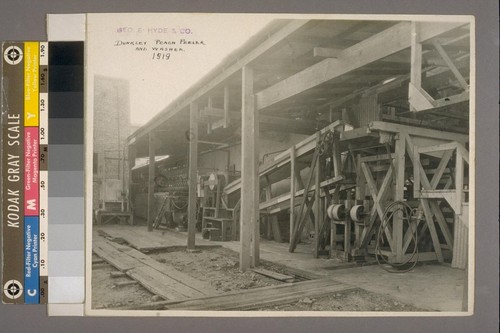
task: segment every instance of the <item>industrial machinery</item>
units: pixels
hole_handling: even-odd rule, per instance
[[[325,254],[332,258],[340,258],[346,261],[359,261],[370,255],[375,256],[379,261],[389,263],[396,269],[406,269],[419,261],[433,260],[451,262],[453,267],[465,267],[468,200],[467,192],[468,172],[467,136],[460,134],[379,121],[370,122],[357,130],[338,120],[282,153],[260,168],[261,187],[270,194],[274,184],[289,179],[289,191],[275,196],[267,195],[260,203],[261,215],[270,216],[284,210],[289,211],[290,241],[289,250],[293,252],[299,242],[310,234],[314,236],[313,253],[315,257]],[[230,196],[238,193],[240,184],[236,181],[225,186],[224,195]]]

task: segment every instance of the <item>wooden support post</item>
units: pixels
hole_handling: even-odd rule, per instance
[[[321,166],[322,158],[318,155],[318,164],[316,169],[315,178],[315,200],[316,204],[315,215],[316,220],[314,224],[315,235],[314,240],[314,245],[313,254],[315,258],[318,258],[319,251],[320,235],[322,215],[321,212],[321,202],[320,195],[321,187],[320,189],[321,175]]]
[[[414,145],[413,149],[412,147],[408,147],[409,155],[412,148],[413,150],[410,156],[412,161],[413,167],[413,176],[414,180],[413,185],[413,197],[416,198],[420,198],[421,196],[421,175],[420,170],[421,168],[420,155],[418,151],[418,147]]]
[[[327,222],[331,224],[330,235],[330,243],[329,254],[329,258],[333,258],[336,250],[336,240],[337,230],[337,226],[334,222],[333,224],[333,220],[329,220],[331,221]]]
[[[289,241],[291,244],[293,235],[295,216],[295,209],[294,211],[295,203],[296,183],[295,179],[296,169],[295,146],[292,146],[290,149],[291,172],[290,181],[290,222],[289,231],[290,229]]]
[[[259,239],[260,235],[259,224],[259,186],[258,163],[258,145],[259,131],[258,114],[255,108],[255,98],[253,88],[253,70],[245,65],[242,69],[242,145],[241,168],[241,206],[240,219],[241,223],[240,234],[240,270],[245,271],[249,268],[258,265],[259,261]]]
[[[224,121],[223,128],[227,128],[229,126],[230,122],[230,118],[229,101],[229,88],[226,84],[226,86],[224,86],[224,107],[223,105],[224,111]]]
[[[419,88],[421,87],[422,65],[422,45],[420,39],[420,35],[418,29],[419,22],[411,21],[411,29],[410,42],[411,50],[410,48],[411,54],[411,68],[410,81],[414,86]]]
[[[337,249],[336,249],[338,237],[337,230],[337,224],[333,219],[331,220],[330,221],[330,238],[330,258],[334,258],[337,252]],[[341,185],[337,184],[334,192],[332,195],[332,201],[330,202],[336,203],[340,203],[340,189]]]
[[[411,22],[410,49],[411,54],[410,65],[411,63],[410,72],[410,89],[409,93],[410,109],[412,111],[418,111],[417,107],[412,104],[417,103],[413,100],[415,99],[413,86],[416,90],[420,90],[421,86],[422,70],[422,45],[420,42],[420,36],[418,30],[418,23],[414,21]]]
[[[359,155],[355,158],[356,180],[356,185],[355,200],[359,202],[364,201],[365,197],[365,180],[363,176],[363,172],[361,168],[361,160]],[[360,250],[362,229],[366,226],[361,226],[358,222],[355,225],[355,237],[354,246],[356,250]],[[367,203],[364,207],[368,207]]]
[[[405,138],[396,139],[395,158],[396,169],[395,180],[395,186],[394,201],[404,201],[405,172],[405,161],[406,153],[405,142]],[[403,252],[403,211],[399,211],[394,214],[393,221],[393,235],[394,249],[396,257],[396,262],[402,262],[404,253]]]
[[[349,257],[351,250],[351,239],[352,221],[349,214],[348,213],[345,221],[344,230],[344,261],[347,262],[349,261]],[[345,200],[345,205],[347,212],[349,212],[351,208],[351,204],[349,200]]]
[[[336,136],[333,141],[332,152],[332,159],[334,171],[334,176],[339,178],[342,174],[342,162],[341,153],[340,149],[338,136]]]
[[[444,259],[442,253],[441,245],[439,241],[432,214],[429,207],[427,199],[420,199],[420,203],[424,213],[429,231],[430,231],[431,237],[433,244],[434,250],[436,253],[437,258],[440,263],[444,262]]]
[[[460,149],[456,149],[456,160],[455,173],[456,195],[456,201],[455,206],[459,209],[456,212],[457,215],[461,215],[462,205],[463,200],[464,200],[463,196],[464,180],[464,164],[462,152]]]
[[[147,224],[147,228],[150,233],[153,229],[153,222],[155,217],[154,214],[154,190],[155,184],[154,180],[155,174],[155,141],[154,132],[149,132],[149,156],[148,189],[148,207]]]
[[[133,144],[132,145],[128,145],[128,168],[129,166],[128,175],[128,210],[131,214],[130,220],[130,224],[134,224],[134,213],[132,210],[133,205],[134,207],[135,201],[134,203],[135,195],[133,186],[133,182],[132,169],[135,165],[136,153],[136,146],[137,145]]]
[[[411,60],[409,92],[410,111],[419,111],[421,108],[415,105],[417,102],[417,96],[415,96],[421,87],[422,69],[422,45],[420,39],[420,34],[418,30],[419,26],[418,22],[412,21],[411,23],[410,44]]]
[[[198,157],[198,122],[199,108],[197,102],[190,103],[190,116],[189,147],[189,159],[188,182],[189,186],[188,209],[188,229],[187,250],[195,250],[196,219],[197,205],[197,179]]]
[[[260,211],[259,207],[260,199],[259,165],[259,112],[255,107],[255,96],[253,90],[253,70],[249,79],[251,83],[251,94],[249,94],[249,101],[251,101],[253,119],[253,160],[254,160],[252,172],[253,176],[253,206],[254,206],[252,218],[253,227],[252,244],[251,243],[252,259],[251,266],[256,268],[260,263]]]
[[[222,189],[222,185],[221,176],[220,178],[217,174],[216,177],[217,185],[216,191],[215,202],[215,206],[214,217],[217,218],[219,217],[220,205],[221,201]]]

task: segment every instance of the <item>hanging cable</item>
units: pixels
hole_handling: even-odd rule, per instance
[[[414,230],[411,222],[412,218],[418,220],[417,209],[414,209],[405,202],[401,201],[394,201],[385,210],[377,234],[376,240],[375,257],[379,266],[388,272],[393,273],[403,273],[408,272],[414,268],[417,264],[419,255],[418,246],[418,222]],[[400,263],[390,263],[382,254],[381,244],[383,241],[383,233],[396,212],[402,212],[402,220],[408,224],[408,228],[411,230],[411,234],[414,245],[411,255],[404,261]],[[393,268],[391,269],[387,268],[382,264],[388,264]],[[414,258],[413,262],[408,268],[403,268],[408,265]],[[381,257],[383,262],[379,261]]]

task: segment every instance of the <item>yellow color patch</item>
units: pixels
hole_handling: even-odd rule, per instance
[[[25,126],[39,126],[39,47],[39,42],[25,42],[24,55],[25,58],[24,63],[24,122]]]

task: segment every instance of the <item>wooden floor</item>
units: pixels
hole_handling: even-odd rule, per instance
[[[174,300],[181,300],[215,294],[216,292],[209,284],[198,280],[175,269],[175,268],[159,262],[145,254],[128,246],[115,243],[99,236],[94,236],[93,243],[93,252],[113,266],[130,277],[151,292],[165,299]]]
[[[106,227],[107,231],[95,232],[93,236],[93,252],[98,256],[116,268],[151,292],[161,297],[167,301],[146,304],[142,306],[134,306],[134,309],[202,310],[253,310],[265,306],[284,304],[296,301],[304,297],[313,297],[322,296],[336,292],[356,288],[349,285],[338,282],[330,278],[325,278],[309,281],[292,283],[227,293],[220,295],[207,283],[187,275],[164,263],[161,263],[132,247],[109,240],[100,235],[114,235],[116,239],[127,238],[132,230],[121,230],[114,228]],[[258,272],[265,275],[275,274],[277,279],[282,279],[286,280],[293,277],[271,272],[263,269]]]
[[[312,252],[312,245],[299,243],[296,249],[292,254],[288,250],[288,243],[279,243],[269,240],[261,239],[260,244],[260,255],[261,259],[271,262],[275,262],[285,266],[293,273],[293,271],[300,271],[305,274],[308,273],[308,278],[315,278],[331,276],[332,270],[344,268],[350,268],[356,265],[352,263],[346,263],[339,259],[329,259],[325,257],[314,259]],[[110,225],[108,226],[94,226],[94,231],[105,237],[119,242],[124,241],[128,243],[132,247],[140,251],[161,250],[172,248],[185,248],[187,243],[187,233],[170,230],[163,230],[155,229],[150,233],[145,226]],[[200,233],[196,233],[196,247],[202,248],[207,247],[221,246],[232,250],[239,253],[240,249],[240,241],[213,242],[203,239]]]
[[[330,278],[325,278],[316,280],[292,283],[275,286],[264,287],[212,296],[179,301],[170,301],[153,303],[139,308],[140,309],[192,310],[197,311],[203,310],[207,311],[220,310],[255,310],[264,307],[274,306],[282,304],[291,303],[305,297],[316,297],[328,295],[336,292],[355,289],[356,287],[341,283]]]
[[[186,234],[176,232],[155,230],[148,233],[146,227],[119,226],[95,226],[93,234],[93,252],[98,256],[119,270],[151,292],[166,300],[134,307],[134,309],[215,310],[253,310],[265,306],[284,304],[296,301],[304,297],[314,297],[321,296],[336,292],[356,288],[347,284],[340,283],[330,278],[323,278],[311,272],[298,272],[304,277],[315,279],[311,281],[293,282],[293,277],[268,271],[264,269],[257,269],[257,273],[265,275],[273,274],[275,279],[288,282],[280,285],[220,294],[209,284],[187,275],[164,263],[160,263],[141,251],[186,247]],[[270,242],[264,246],[264,256],[272,257],[284,251],[290,255],[281,245]],[[216,243],[197,238],[196,244],[200,247],[228,245],[233,248],[239,243],[220,242]],[[307,254],[308,261],[313,261],[310,254]],[[299,251],[298,256],[300,257],[306,254]]]
[[[186,236],[180,233],[159,230],[155,229],[153,232],[148,232],[146,227],[142,226],[134,226],[113,225],[109,226],[94,226],[94,230],[97,230],[98,234],[118,242],[126,242],[132,247],[140,251],[163,250],[171,248],[183,248],[187,246]],[[197,241],[196,247],[219,247],[222,245],[201,239]]]
[[[463,270],[453,269],[444,265],[425,265],[415,267],[411,272],[403,274],[390,274],[377,266],[355,267],[351,264],[343,264],[340,260],[323,258],[314,259],[312,255],[312,246],[300,243],[294,253],[288,252],[288,243],[278,243],[262,239],[260,245],[261,259],[286,266],[289,274],[305,277],[317,281],[325,279],[336,280],[328,288],[353,286],[378,293],[388,294],[403,302],[410,303],[422,308],[443,311],[460,311],[465,275]],[[183,308],[191,305],[196,308],[202,308],[193,300],[206,301],[206,296],[214,297],[215,293],[209,286],[199,285],[200,281],[194,281],[189,277],[163,264],[159,265],[155,260],[135,249],[107,241],[98,234],[117,237],[114,240],[126,239],[132,241],[134,247],[142,249],[158,249],[172,247],[186,247],[186,233],[156,230],[148,232],[146,226],[94,226],[93,248],[96,253],[108,257],[102,258],[144,285],[153,284],[149,289],[167,299],[166,303],[157,304],[155,308]],[[197,246],[222,246],[239,252],[239,242],[211,242],[203,239],[197,233],[196,240]],[[169,286],[166,291],[157,291],[154,286],[159,284],[152,283],[148,280],[150,276],[157,276],[156,271],[168,277],[158,276],[163,285]],[[226,304],[234,304],[231,297],[227,299],[221,297],[215,307],[231,306]],[[300,292],[300,286],[299,290],[283,288],[281,298],[293,297],[293,292]],[[266,302],[265,291],[261,300],[263,306]],[[240,300],[242,310],[246,308]],[[178,288],[178,283],[186,286]],[[187,303],[188,299],[194,303]],[[107,255],[101,253],[108,251]]]

